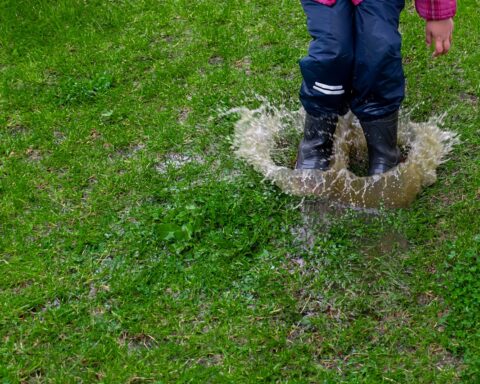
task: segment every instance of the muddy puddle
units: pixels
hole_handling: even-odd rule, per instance
[[[401,118],[398,135],[399,144],[404,155],[404,161],[396,167],[382,175],[366,176],[367,158],[366,143],[360,125],[351,113],[340,118],[335,134],[334,155],[329,171],[311,170],[294,170],[294,165],[297,148],[302,136],[304,116],[304,110],[292,111],[284,107],[277,107],[264,101],[258,109],[237,108],[227,112],[237,114],[239,118],[235,125],[234,140],[235,153],[285,192],[293,195],[313,197],[345,207],[365,209],[408,207],[415,199],[422,189],[436,182],[438,166],[446,161],[453,146],[459,141],[455,133],[439,128],[443,119],[439,118],[422,123],[411,122],[407,117]]]

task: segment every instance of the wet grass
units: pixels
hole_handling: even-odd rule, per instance
[[[283,194],[233,156],[230,148],[234,117],[221,115],[216,111],[241,105],[255,107],[257,93],[296,109],[300,77],[296,62],[305,52],[309,40],[298,2],[224,1],[7,1],[0,2],[0,274],[0,376],[4,382],[222,382],[429,383],[478,382],[480,373],[480,289],[478,281],[480,237],[479,98],[480,23],[476,1],[466,0],[460,4],[454,49],[449,56],[433,61],[423,43],[422,23],[409,7],[403,15],[404,53],[408,83],[407,107],[416,121],[447,111],[446,127],[460,133],[463,142],[439,171],[439,182],[424,192],[410,209],[364,216],[350,212],[322,213],[320,208],[301,213],[300,200]]]

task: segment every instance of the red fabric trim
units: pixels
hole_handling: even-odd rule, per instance
[[[335,4],[336,0],[313,0],[315,1],[322,4],[330,6]]]

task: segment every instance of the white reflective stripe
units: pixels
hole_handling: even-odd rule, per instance
[[[315,86],[325,89],[330,90],[339,90],[343,89],[343,87],[342,85],[336,86],[323,84],[318,82],[315,82]]]
[[[334,91],[323,89],[315,86],[312,88],[322,93],[329,95],[340,95],[345,93],[346,92],[342,89],[343,90],[334,90]]]

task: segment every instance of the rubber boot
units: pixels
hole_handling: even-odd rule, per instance
[[[375,120],[361,123],[367,143],[369,159],[369,176],[383,173],[398,165],[400,161],[400,151],[397,145],[398,111],[392,114],[382,118]]]
[[[328,169],[333,147],[333,135],[338,121],[338,117],[334,115],[318,117],[313,116],[307,113],[304,128],[304,137],[300,144],[297,156],[296,169],[318,169],[324,171]]]

